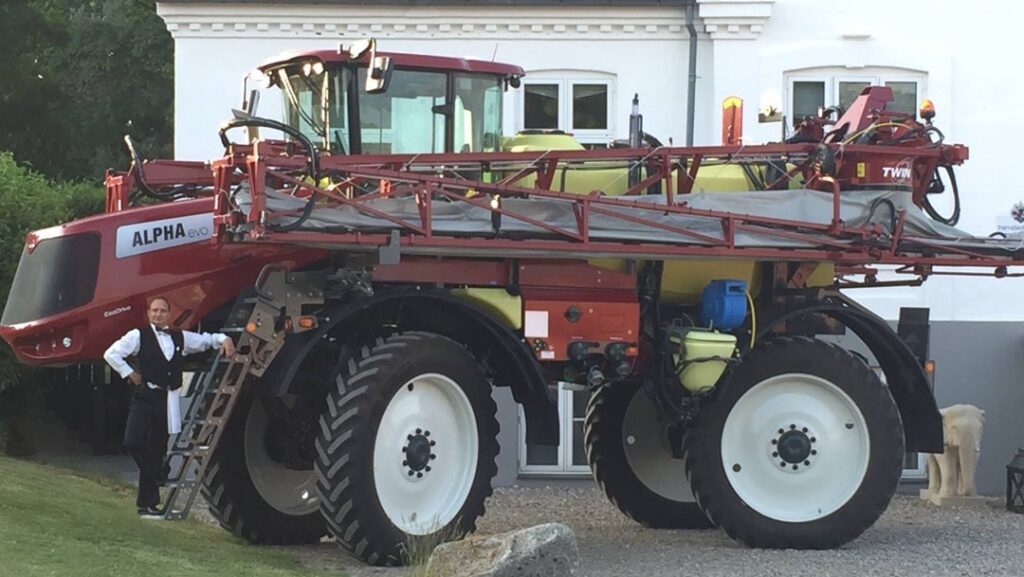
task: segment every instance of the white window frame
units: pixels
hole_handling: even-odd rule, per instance
[[[867,68],[860,72],[838,67],[826,67],[810,70],[801,70],[785,74],[785,106],[788,130],[792,128],[795,90],[793,85],[797,82],[824,82],[824,106],[839,105],[839,82],[869,82],[871,86],[884,86],[889,82],[914,82],[917,86],[917,103],[927,98],[927,75],[903,69],[876,67]]]
[[[533,84],[557,85],[559,99],[557,129],[572,135],[579,142],[585,144],[607,144],[615,138],[615,115],[616,103],[615,76],[596,73],[581,73],[568,71],[561,73],[556,72],[530,73],[523,79],[523,86],[518,92],[518,99],[516,107],[516,131],[525,130],[525,102],[526,86]],[[572,104],[573,86],[586,84],[604,85],[607,89],[606,129],[574,129]]]
[[[525,436],[525,421],[522,408],[518,408],[518,473],[522,475],[555,476],[589,476],[590,470],[588,465],[572,465],[573,435],[572,397],[573,391],[561,389],[558,392],[558,406],[560,431],[556,465],[531,465],[527,463],[527,446]]]

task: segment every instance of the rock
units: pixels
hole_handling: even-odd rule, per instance
[[[444,544],[435,549],[426,566],[425,577],[567,577],[572,575],[580,559],[575,535],[569,527],[560,523],[548,523],[532,527],[495,535],[474,537],[462,541]]]

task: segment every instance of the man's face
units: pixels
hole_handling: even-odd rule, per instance
[[[149,304],[148,312],[149,322],[159,328],[166,328],[169,315],[169,307],[165,300],[159,298],[154,300]]]

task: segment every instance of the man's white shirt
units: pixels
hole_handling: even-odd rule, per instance
[[[123,378],[127,378],[134,370],[125,360],[139,352],[141,341],[140,329],[132,329],[108,347],[104,354],[104,360]],[[219,333],[197,333],[189,331],[182,331],[183,340],[182,355],[189,355],[219,347],[229,337]],[[174,391],[168,391],[168,433],[175,434],[181,431],[181,424],[179,398],[181,389]],[[157,330],[151,323],[148,329],[153,331],[162,352],[167,360],[171,359],[174,353],[174,343],[169,333]],[[150,383],[143,383],[151,388],[160,388]]]

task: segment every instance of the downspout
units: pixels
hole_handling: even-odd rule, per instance
[[[694,15],[696,7],[696,0],[685,0],[686,27],[689,35],[689,72],[688,77],[686,135],[686,146],[692,146],[694,133],[696,74],[697,52],[697,33],[694,23]]]

